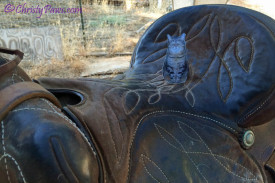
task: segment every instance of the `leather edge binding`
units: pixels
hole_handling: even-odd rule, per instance
[[[0,107],[0,120],[1,120],[6,117],[7,114],[16,107],[23,102],[33,98],[43,98],[47,99],[55,105],[61,109],[61,105],[54,95],[49,92],[41,86],[33,82],[19,82],[21,83],[16,83],[5,88],[1,90],[0,91],[0,102],[1,100]]]

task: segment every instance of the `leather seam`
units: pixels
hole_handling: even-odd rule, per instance
[[[262,104],[258,105],[258,106],[255,110],[255,108],[250,111],[245,117],[242,118],[244,119],[239,120],[238,123],[242,121],[244,121],[252,115],[254,114],[262,108],[263,108],[266,103],[270,101],[271,97],[274,95],[275,91],[274,89],[271,94],[269,96]]]
[[[0,161],[1,161],[3,157],[5,162],[6,171],[8,178],[9,182],[11,182],[10,177],[8,171],[7,163],[6,158],[7,157],[9,157],[15,164],[18,170],[19,171],[24,183],[26,183],[26,181],[22,171],[19,165],[15,159],[8,153],[6,153],[5,141],[4,140],[5,132],[4,125],[4,121],[1,121],[2,135],[1,134],[2,139],[2,143],[4,154],[1,156]]]
[[[194,131],[195,134],[199,137],[200,141],[201,142],[202,142],[209,152],[209,153],[223,168],[229,173],[235,176],[241,178],[239,179],[252,180],[259,180],[255,178],[254,179],[250,179],[242,177],[238,175],[230,170],[221,162],[216,158],[215,157],[208,145],[204,142],[200,135],[199,135],[195,129],[188,125],[183,122],[179,121],[177,122],[181,123],[185,125]],[[256,177],[248,168],[244,168],[247,170],[253,175],[255,176],[253,177]],[[182,131],[183,131],[181,127],[180,127]],[[235,164],[238,162],[234,162]]]
[[[2,130],[2,137],[1,135],[2,139],[3,153],[6,154],[6,151],[4,139],[5,130],[4,129],[4,124],[2,120],[1,124]],[[7,160],[5,156],[4,159],[4,160],[6,172],[8,179],[9,182],[11,183],[10,177],[7,164]]]
[[[196,115],[191,113],[187,113],[182,111],[169,110],[165,111],[155,111],[147,114],[142,117],[139,121],[135,130],[131,139],[131,142],[129,147],[130,147],[129,151],[128,164],[128,174],[127,178],[129,182],[130,163],[131,159],[131,151],[134,139],[135,139],[136,133],[139,127],[139,126],[144,119],[149,116],[153,114],[169,112],[175,113],[186,114],[184,115],[194,116],[199,118],[206,119],[210,120],[225,127],[225,128],[230,129],[234,132],[237,133],[237,131],[230,127],[216,120],[212,119],[208,117]]]
[[[196,168],[199,173],[203,178],[207,183],[208,181],[204,175],[202,173],[195,163],[194,161],[185,150],[182,144],[183,143],[180,143],[178,139],[177,139],[170,133],[165,129],[164,128],[160,126],[155,123],[154,124],[154,125],[159,134],[164,141],[165,141],[173,147],[180,151],[181,152],[186,154],[189,159],[192,163],[195,168]],[[168,134],[178,143],[179,143],[182,149],[180,149],[172,144],[167,140],[165,138],[159,130],[157,126],[163,130]]]
[[[162,183],[153,177],[153,176],[148,170],[146,166],[144,161],[144,157],[149,160],[152,164],[158,168],[164,176],[168,182],[169,183],[170,182],[168,178],[163,171],[155,162],[145,155],[143,154],[142,153],[140,159],[142,159],[142,162],[143,166],[148,174],[149,174],[151,178],[152,178],[159,183]]]
[[[50,113],[55,114],[60,117],[67,121],[72,127],[73,125],[73,128],[77,130],[85,140],[89,147],[92,151],[95,156],[96,156],[96,152],[92,149],[92,147],[87,138],[82,131],[78,129],[75,123],[74,123],[67,117],[62,114],[61,114],[58,112],[54,111],[50,111],[46,109],[40,108],[20,108],[22,109],[17,109],[10,112],[15,112],[13,113],[17,112],[27,110],[42,111]]]

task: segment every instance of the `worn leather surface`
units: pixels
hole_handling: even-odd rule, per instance
[[[72,89],[82,94],[85,98],[76,105],[68,105],[69,109],[87,126],[87,130],[94,136],[94,140],[104,165],[104,179],[108,182],[235,182],[266,182],[271,181],[271,175],[264,167],[267,159],[262,156],[270,157],[273,152],[265,148],[274,146],[272,132],[265,135],[262,124],[266,125],[273,124],[269,121],[274,118],[274,113],[268,111],[273,110],[274,73],[275,63],[273,59],[275,55],[274,24],[273,20],[254,11],[231,6],[197,6],[174,11],[157,20],[145,33],[141,38],[134,52],[130,68],[124,75],[122,80],[106,81],[90,79],[54,79],[48,78],[39,80],[40,84],[46,88],[55,89]],[[191,74],[185,84],[167,84],[162,75],[162,70],[167,48],[167,34],[178,36],[186,32],[187,59]],[[240,145],[241,135],[247,128],[255,130],[256,142],[249,150],[244,150]]]
[[[44,78],[37,80],[41,85],[51,91],[59,92],[58,98],[68,91],[74,91],[80,99],[78,103],[74,103],[72,98],[78,98],[72,95],[68,103],[62,97],[62,104],[68,114],[72,113],[79,121],[79,128],[73,128],[68,120],[53,106],[49,103],[40,101],[32,101],[8,116],[9,124],[13,127],[10,131],[15,131],[13,124],[24,124],[31,127],[33,132],[39,134],[41,128],[46,131],[35,144],[31,137],[23,142],[34,144],[27,149],[22,148],[17,151],[16,158],[21,160],[21,165],[29,165],[27,159],[35,166],[35,170],[39,175],[42,165],[45,175],[50,181],[57,182],[57,162],[54,167],[54,161],[49,161],[54,173],[44,167],[52,156],[50,150],[39,154],[43,163],[31,159],[29,154],[39,152],[36,147],[49,147],[43,143],[48,140],[50,136],[57,136],[62,142],[63,152],[75,163],[67,163],[79,178],[79,182],[100,182],[98,177],[102,178],[102,182],[274,182],[270,159],[274,153],[275,126],[274,119],[274,93],[275,41],[274,37],[275,23],[272,19],[254,11],[233,6],[211,5],[184,8],[170,13],[162,17],[152,24],[141,38],[134,52],[130,68],[120,80],[74,79],[66,79]],[[189,65],[191,75],[184,84],[169,84],[163,79],[162,70],[167,48],[167,34],[174,35],[180,35],[186,33],[187,60]],[[253,131],[255,135],[255,143],[250,149],[243,149],[241,135],[248,129]],[[28,182],[34,182],[38,180],[37,176],[31,177],[29,173],[31,169],[23,166],[21,173],[25,176]],[[18,144],[22,143],[15,133],[10,139],[15,140],[4,144],[11,144],[10,152]],[[94,143],[95,156],[89,148],[83,134]],[[92,158],[87,160],[89,173],[83,174],[84,157]],[[6,175],[5,166],[2,165],[1,175]],[[42,123],[28,124],[40,118]],[[38,110],[34,109],[28,110],[33,106],[40,105]],[[44,129],[44,120],[51,121]],[[62,175],[70,176],[70,171],[65,171]],[[30,108],[22,113],[17,112],[25,108]],[[100,166],[103,170],[103,174],[99,174]],[[24,123],[25,119],[30,119],[29,123]],[[62,127],[55,128],[60,122]],[[20,130],[29,129],[20,126]],[[54,144],[60,142],[54,138]],[[75,179],[66,179],[71,183]],[[74,130],[67,133],[65,129]],[[28,115],[26,111],[33,112]],[[38,116],[34,118],[27,115]],[[97,155],[101,161],[96,160]],[[76,133],[75,137],[69,136]],[[16,114],[17,119],[12,118]],[[21,174],[17,174],[19,180]]]
[[[0,107],[0,121],[12,110],[18,105],[30,99],[35,98],[43,98],[48,100],[58,107],[61,107],[61,105],[54,95],[52,94],[44,88],[40,86],[40,85],[33,82],[29,82],[25,81],[27,82],[22,82],[16,83],[5,88],[1,90],[0,91],[0,102],[1,100]],[[8,94],[8,95],[5,94],[9,93]]]
[[[0,121],[1,134],[0,157],[0,183],[34,182],[33,183],[43,182],[47,183],[52,182],[97,182],[99,179],[99,170],[95,152],[87,138],[79,128],[57,108],[54,104],[59,104],[54,102],[53,96],[47,97],[46,91],[38,92],[40,88],[34,84],[30,84],[31,80],[21,68],[16,66],[20,60],[13,67],[9,67],[9,71],[0,68],[0,83],[1,94],[0,98],[1,105],[5,103],[4,99],[12,99],[9,104],[10,110],[6,117]],[[0,57],[0,67],[10,65],[11,61]],[[31,92],[35,91],[32,97]],[[29,100],[25,100],[26,95]],[[4,51],[1,47],[0,52]],[[11,52],[12,55],[17,52]],[[12,90],[13,86],[17,88]]]
[[[261,105],[260,101],[264,101],[267,97],[267,91],[272,89],[269,93],[273,91],[274,82],[275,78],[273,73],[275,62],[273,61],[275,54],[273,50],[275,45],[274,38],[275,27],[274,20],[257,12],[243,8],[232,6],[194,6],[169,13],[156,21],[145,33],[141,38],[134,52],[131,63],[131,67],[125,75],[127,79],[135,79],[147,81],[160,89],[163,84],[162,76],[160,76],[167,48],[167,34],[181,35],[182,33],[186,33],[187,60],[191,68],[192,73],[189,79],[189,83],[185,85],[177,85],[182,91],[178,93],[184,96],[183,100],[187,100],[191,106],[199,110],[214,113],[239,122],[243,126],[252,126],[247,122],[242,120],[251,111],[252,103],[257,106]],[[253,126],[264,122],[260,120],[257,122],[253,121]]]

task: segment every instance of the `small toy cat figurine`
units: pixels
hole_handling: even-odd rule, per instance
[[[186,34],[184,32],[181,36],[177,37],[172,37],[168,34],[167,36],[168,40],[168,47],[166,56],[163,67],[163,73],[164,79],[168,81],[169,83],[174,84],[182,83],[186,82],[188,75],[189,70],[186,57],[187,52],[186,49],[186,45],[185,38]]]

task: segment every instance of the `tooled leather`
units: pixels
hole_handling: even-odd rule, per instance
[[[1,164],[1,168],[6,167],[7,174],[0,178],[1,183],[8,177],[14,182],[98,182],[98,169],[96,160],[93,151],[85,137],[72,121],[62,114],[60,110],[47,100],[43,99],[31,99],[21,104],[10,112],[7,118],[1,121],[1,128],[2,144],[0,152],[2,158],[2,162],[8,162],[5,164]],[[15,172],[12,176],[9,172]]]
[[[247,127],[251,126],[260,125],[269,121],[273,119],[272,115],[264,115],[267,114],[272,114],[274,110],[275,102],[275,90],[273,89],[271,89],[271,93],[269,92],[267,92],[266,96],[264,101],[258,101],[254,102],[254,106],[253,104],[248,110],[245,110],[249,112],[244,112],[244,115],[243,115],[238,122],[239,125],[243,127]]]
[[[92,79],[39,79],[40,84],[46,88],[57,89],[69,89],[81,92],[86,97],[85,102],[70,107],[77,116],[81,116],[81,121],[86,124],[93,136],[104,164],[104,181],[109,182],[133,182],[137,181],[160,182],[173,182],[173,177],[180,178],[185,175],[184,180],[207,182],[224,180],[240,182],[266,182],[268,179],[262,163],[255,153],[261,151],[255,147],[248,151],[244,151],[238,143],[238,135],[243,129],[239,128],[236,121],[259,95],[269,90],[274,83],[274,79],[270,74],[275,63],[271,61],[274,53],[270,50],[274,47],[273,34],[269,28],[274,29],[271,25],[259,24],[250,15],[252,11],[229,6],[199,6],[175,11],[163,17],[153,24],[140,40],[133,55],[131,67],[125,74],[125,79],[118,81],[107,81]],[[164,82],[161,69],[166,51],[166,33],[178,35],[187,31],[187,46],[192,74],[186,85],[172,85]],[[176,129],[178,124],[167,116],[163,119],[168,121],[161,126],[155,121],[143,123],[153,126],[148,129],[139,124],[142,118],[151,115],[152,119],[161,112],[176,113],[183,117],[180,121],[197,131],[197,138],[204,134],[205,141],[201,141],[199,147],[206,148],[206,151],[184,151],[182,147],[193,148],[192,144],[186,147],[182,144],[190,141],[178,141],[185,136],[177,132],[170,132],[164,127]],[[168,161],[175,156],[182,158],[182,153],[194,152],[189,158],[186,154],[183,159],[190,164],[179,168],[173,168],[173,165],[180,166],[178,161]],[[212,128],[220,138],[204,133],[203,128]],[[218,168],[218,173],[214,175],[208,172],[212,163]],[[260,144],[273,136],[265,137],[262,132],[256,132],[264,138],[255,143]],[[177,150],[164,155],[160,152],[167,149]],[[263,51],[265,62],[261,62],[260,56],[264,48],[268,51]],[[210,127],[200,127],[199,123],[210,125]],[[181,171],[192,172],[189,177]],[[171,162],[164,167],[163,161]],[[233,156],[227,153],[234,149]],[[207,160],[204,156],[209,156],[212,160]],[[201,161],[203,171],[199,168]],[[172,143],[166,139],[174,139]],[[268,47],[260,48],[266,44]],[[264,101],[265,95],[260,100]],[[161,137],[166,133],[166,138]],[[166,166],[170,171],[165,171]],[[248,81],[245,85],[242,81]],[[257,157],[255,162],[253,156]],[[209,50],[204,50],[205,46]]]
[[[217,118],[217,117],[201,113],[200,115],[196,111],[188,110],[182,110],[190,104],[178,100],[177,96],[172,96],[167,94],[162,96],[156,103],[148,103],[150,100],[150,96],[154,94],[154,91],[147,88],[145,84],[138,82],[129,86],[122,82],[105,81],[88,79],[71,80],[63,79],[46,79],[39,79],[40,84],[47,88],[58,89],[64,89],[69,88],[73,90],[80,91],[89,97],[84,102],[75,106],[69,106],[76,115],[81,117],[81,121],[87,124],[88,129],[93,135],[101,156],[104,167],[105,182],[127,182],[129,176],[133,176],[133,172],[128,173],[132,166],[136,166],[137,161],[133,160],[129,150],[137,144],[141,144],[135,142],[135,135],[139,125],[140,118],[147,117],[149,113],[151,116],[158,115],[159,111],[164,111],[188,116],[207,121],[213,125],[224,130],[222,133],[231,134],[231,137],[237,137],[240,129],[232,122]],[[152,137],[147,140],[149,146],[154,146],[154,142],[150,142],[155,138]],[[230,141],[223,145],[230,149],[232,145]],[[260,170],[254,169],[250,171],[256,174],[260,174]],[[238,138],[231,141],[235,144],[233,148],[238,144]],[[239,145],[238,150],[242,151]],[[223,141],[217,143],[221,145]],[[247,157],[247,161],[252,162]],[[150,154],[154,152],[147,151]],[[139,88],[143,85],[143,89]],[[143,131],[138,134],[143,134]],[[135,150],[130,151],[135,153]],[[158,151],[157,147],[155,150]]]
[[[263,77],[265,87],[260,87],[258,92],[238,90],[240,105],[233,105],[231,100],[236,96],[236,73],[248,73],[249,77],[253,77],[251,72],[255,69],[255,53],[259,51],[257,47],[252,48],[254,55],[252,61],[239,61],[244,57],[238,53],[232,54],[220,54],[220,52],[228,52],[236,49],[235,44],[254,45],[255,37],[248,35],[229,36],[231,41],[223,45],[224,36],[221,27],[226,26],[223,21],[226,15],[233,21],[231,17],[238,19],[239,16],[247,20],[245,15],[234,13],[234,9],[227,8],[220,6],[201,6],[180,10],[164,17],[158,22],[172,21],[177,12],[184,12],[187,17],[185,23],[172,23],[163,30],[161,25],[155,22],[140,41],[134,56],[143,60],[143,64],[132,63],[132,67],[126,75],[126,79],[122,81],[108,81],[89,79],[40,79],[40,84],[47,88],[60,89],[67,89],[79,91],[86,97],[81,104],[70,107],[88,127],[99,150],[104,166],[104,182],[178,182],[183,180],[197,182],[253,182],[267,182],[266,172],[263,168],[264,160],[259,159],[264,153],[260,144],[265,141],[269,145],[275,135],[262,125],[253,128],[257,137],[261,137],[250,150],[246,151],[241,148],[238,142],[238,133],[242,130],[233,119],[238,118],[240,109],[246,108],[251,98],[258,96],[263,90],[267,90],[273,81],[268,74],[255,77]],[[0,174],[4,174],[2,182],[13,179],[30,182],[37,182],[39,177],[31,175],[40,175],[47,182],[61,181],[98,182],[98,170],[95,157],[84,134],[65,116],[54,106],[46,100],[33,99],[19,106],[1,123],[2,135],[3,148],[0,152],[3,157]],[[188,34],[190,42],[188,49],[198,51],[194,44],[204,42],[214,50],[202,55],[189,52],[193,58],[193,80],[189,80],[187,85],[168,85],[163,82],[160,68],[165,48],[160,52],[152,50],[152,43],[165,47],[166,43],[162,35],[170,31],[170,26],[180,25],[171,29],[177,34],[188,28],[193,31]],[[207,41],[207,35],[214,34],[217,30],[221,30],[219,40],[212,39]],[[89,173],[81,172],[84,159],[88,165]],[[235,66],[228,65],[227,59],[232,57],[236,59]],[[261,74],[267,67],[264,63],[257,67]],[[157,39],[152,39],[154,34],[149,30],[157,28]],[[219,87],[219,79],[226,81],[223,88]],[[252,88],[261,82],[260,78],[252,84]],[[196,73],[201,67],[203,78]],[[145,39],[144,47],[143,53],[139,49]],[[7,154],[14,158],[19,166],[21,171],[13,160],[9,158]],[[255,29],[266,30],[257,24]],[[203,34],[212,27],[214,31]],[[207,62],[209,54],[213,59]],[[153,63],[155,56],[160,58]],[[198,83],[194,89],[189,87]],[[263,125],[275,124],[268,122]],[[264,36],[270,36],[263,31]],[[12,73],[9,78],[12,83]],[[196,21],[201,23],[192,25]],[[20,76],[13,79],[20,80]],[[193,18],[194,12],[198,14]],[[152,55],[146,53],[153,51]],[[8,133],[10,138],[5,138]],[[204,41],[198,38],[202,36]],[[267,130],[269,135],[265,136]],[[31,164],[32,168],[27,167]]]
[[[260,99],[263,101],[267,98],[264,93],[271,88],[274,87],[275,79],[272,72],[275,63],[273,61],[275,54],[272,50],[275,46],[274,38],[274,21],[270,18],[253,11],[232,6],[223,7],[221,6],[204,6],[197,6],[184,9],[170,13],[155,22],[145,33],[138,44],[131,62],[131,68],[125,73],[126,79],[132,79],[145,80],[156,85],[164,82],[161,76],[161,71],[164,60],[163,54],[167,48],[167,44],[166,33],[180,35],[187,32],[187,59],[188,63],[191,67],[191,76],[188,83],[184,85],[177,86],[177,90],[170,89],[171,92],[177,92],[185,97],[189,104],[199,110],[218,114],[235,121],[239,121],[241,116],[245,115],[255,96],[265,96]],[[208,100],[204,99],[205,94],[213,100]],[[247,126],[256,125],[255,123]],[[259,125],[264,122],[258,122]],[[158,82],[154,83],[157,78]],[[211,108],[207,107],[211,104]]]
[[[42,87],[34,82],[24,81],[25,82],[21,82],[13,84],[1,90],[0,91],[0,102],[1,100],[0,107],[0,121],[14,108],[21,103],[27,100],[34,98],[43,98],[47,99],[52,102],[55,106],[61,107],[61,106],[58,100],[52,94]]]
[[[84,134],[79,130],[73,122],[69,119],[52,103],[45,99],[38,98],[22,101],[11,109],[5,118],[0,120],[0,136],[1,140],[0,151],[0,182],[69,182],[98,182],[99,179],[97,162],[95,157],[95,153]],[[21,87],[29,87],[23,83],[32,81],[20,67],[13,65],[8,71],[0,74],[0,87],[1,91],[10,86],[18,86],[17,89]],[[1,94],[1,98],[3,97],[10,98],[6,95],[14,95],[13,91],[8,91]],[[1,58],[1,63],[0,68],[10,60]],[[4,51],[1,47],[0,52]]]
[[[232,135],[223,131],[223,130],[211,125],[207,120],[193,116],[191,117],[179,112],[159,111],[158,115],[154,114],[148,115],[140,120],[139,125],[137,126],[135,135],[131,147],[131,157],[129,177],[129,182],[152,182],[155,180],[158,182],[265,182],[261,171],[257,164],[241,148]],[[215,174],[210,173],[215,171]],[[141,147],[139,144],[143,144]]]

